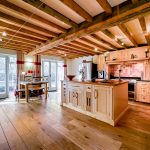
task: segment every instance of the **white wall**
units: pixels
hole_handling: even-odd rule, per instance
[[[72,59],[67,59],[67,75],[75,75],[75,79],[80,79],[79,76],[79,65],[82,64],[83,60],[89,61],[93,61],[93,56],[89,56],[87,57],[83,57]]]

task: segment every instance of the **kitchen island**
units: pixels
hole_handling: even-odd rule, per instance
[[[91,82],[71,81],[62,81],[61,90],[61,103],[62,105],[90,116],[102,121],[103,121],[113,126],[115,126],[119,120],[121,118],[128,108],[128,83],[127,81],[109,80],[107,81]]]

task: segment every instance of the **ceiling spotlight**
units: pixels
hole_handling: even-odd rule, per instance
[[[99,50],[96,48],[94,48],[95,52],[97,52]]]
[[[7,34],[4,30],[4,32],[2,32],[2,36],[7,36]]]
[[[64,54],[65,57],[68,55]]]
[[[115,37],[115,41],[118,41],[118,39],[119,38]]]
[[[124,44],[122,41],[121,45],[123,46]]]
[[[0,42],[2,42],[2,38],[0,38]]]

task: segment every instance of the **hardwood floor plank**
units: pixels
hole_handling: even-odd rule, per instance
[[[149,150],[150,148],[150,105],[146,105],[137,103],[130,103],[129,108],[127,112],[119,122],[117,126],[113,127],[103,122],[77,112],[65,107],[61,107],[59,104],[60,98],[60,94],[53,92],[49,94],[49,98],[47,102],[43,101],[31,101],[28,103],[6,104],[0,105],[0,115],[1,113],[0,122],[1,123],[0,130],[0,140],[2,144],[5,143],[6,145],[10,144],[10,149],[15,149],[19,148],[13,147],[17,139],[20,141],[18,145],[22,146],[22,143],[26,145],[26,149],[62,150],[105,150],[103,149],[110,150],[116,149],[119,150]],[[15,137],[13,141],[11,137]],[[2,130],[4,132],[1,136]],[[6,140],[8,140],[8,144],[7,144]],[[4,148],[6,147],[2,145]]]
[[[12,150],[26,150],[27,148],[26,146],[18,134],[16,130],[7,117],[3,111],[1,107],[0,109],[0,113],[1,115],[0,120],[1,126],[6,136],[8,142],[11,149]]]
[[[0,150],[10,150],[10,147],[9,146],[6,138],[1,127],[1,123],[0,125]]]

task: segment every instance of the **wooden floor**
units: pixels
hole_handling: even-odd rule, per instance
[[[146,105],[131,103],[128,111],[115,128],[107,124],[64,107],[59,106],[60,94],[56,93],[50,93],[49,99],[45,104],[45,101],[32,101],[28,104],[23,102],[21,103],[0,103],[0,150],[29,150],[27,149],[36,150],[42,150],[40,149],[49,150],[150,150],[150,105]]]

